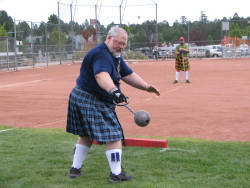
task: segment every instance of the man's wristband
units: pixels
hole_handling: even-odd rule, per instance
[[[116,87],[112,89],[109,91],[109,94],[111,94],[118,90],[118,88]]]

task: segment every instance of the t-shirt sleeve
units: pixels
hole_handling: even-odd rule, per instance
[[[123,59],[121,59],[121,66],[120,64],[121,68],[121,73],[120,71],[121,77],[124,77],[131,74],[133,71],[130,67],[127,67],[129,66],[125,63]]]
[[[95,75],[101,72],[109,72],[107,73],[111,74],[112,68],[109,61],[103,56],[97,56],[93,62],[93,71],[94,75]]]

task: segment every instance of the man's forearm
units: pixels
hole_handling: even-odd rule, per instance
[[[147,90],[147,89],[149,86],[149,84],[142,79],[139,75],[134,72],[133,73],[127,76],[122,78],[123,81],[132,86],[139,89],[143,90]]]
[[[99,86],[107,92],[109,93],[112,89],[116,87],[113,81],[110,76],[107,72],[101,72],[97,74],[96,73],[95,78]]]

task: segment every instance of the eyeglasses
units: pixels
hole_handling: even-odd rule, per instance
[[[114,39],[113,41],[117,43],[117,44],[122,46],[126,46],[126,42],[120,40]]]

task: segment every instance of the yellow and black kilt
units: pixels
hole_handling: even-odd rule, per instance
[[[190,68],[189,60],[188,57],[183,56],[185,57],[180,56],[182,55],[177,55],[175,65],[176,70],[179,71],[184,71],[184,66],[182,65],[185,65],[185,71],[188,71]]]

